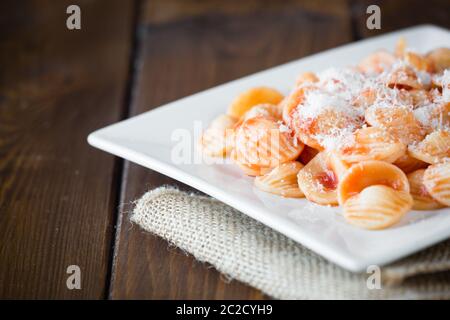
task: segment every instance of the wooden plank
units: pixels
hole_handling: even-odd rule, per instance
[[[245,15],[253,13],[280,13],[293,10],[326,15],[338,16],[343,18],[348,17],[348,0],[286,0],[282,1],[276,0],[248,0],[244,1],[238,0],[210,0],[206,1],[198,0],[153,0],[151,1],[144,1],[140,11],[142,23],[158,25],[188,20],[197,17],[201,17],[206,15],[215,16],[228,16]]]
[[[446,28],[450,28],[450,1],[446,0],[397,0],[393,1],[383,0],[352,0],[351,5],[354,18],[354,30],[357,38],[364,38],[377,35],[388,32],[421,24],[435,24]],[[378,5],[381,10],[381,29],[368,30],[366,26],[366,21],[369,15],[366,12],[367,7],[373,4]]]
[[[351,41],[350,17],[324,15],[285,5],[285,10],[242,13],[238,15],[211,15],[207,9],[200,14],[161,25],[151,24],[142,37],[139,68],[130,115],[138,114],[165,103],[251,73]],[[164,184],[174,184],[184,189],[188,187],[150,170],[129,163],[125,165],[122,198],[123,207],[118,225],[110,297],[116,299],[124,298],[167,299],[252,299],[266,298],[260,292],[237,281],[226,282],[217,271],[197,262],[190,256],[174,248],[169,248],[166,242],[131,225],[129,221],[129,213],[133,206],[131,202],[148,190]]]
[[[74,1],[29,1],[2,2],[0,22],[0,165],[0,299],[37,298],[41,299],[82,298],[104,298],[108,287],[108,277],[119,180],[118,163],[113,157],[87,146],[86,137],[91,131],[119,120],[124,112],[123,105],[129,69],[130,48],[133,29],[133,2],[117,0],[111,1],[79,0],[75,3],[81,7],[81,30],[71,31],[66,28],[66,8]],[[66,285],[68,265],[78,265],[81,270],[81,290],[69,290]]]

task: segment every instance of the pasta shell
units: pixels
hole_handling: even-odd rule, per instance
[[[450,158],[450,132],[441,130],[428,134],[425,139],[417,144],[411,145],[408,147],[408,151],[411,156],[415,158],[430,164],[438,163]]]
[[[300,111],[297,110],[297,113],[293,113],[291,120],[290,126],[299,138],[304,144],[321,151],[326,149],[328,146],[328,141],[334,142],[337,137],[341,136],[342,132],[348,129],[350,133],[353,128],[358,128],[362,125],[358,120],[340,112],[333,110],[327,110],[311,119],[301,119]]]
[[[338,179],[336,175],[329,164],[329,154],[322,152],[315,157],[304,167],[298,172],[298,185],[308,200],[323,205],[336,205],[337,201],[336,186],[337,188]]]
[[[412,209],[417,210],[433,210],[438,209],[444,206],[438,202],[431,196],[427,190],[424,185],[423,180],[425,169],[419,169],[407,175],[410,187],[410,193],[414,201]]]
[[[403,191],[409,194],[409,184],[406,176],[404,172],[394,165],[383,161],[374,160],[370,160],[355,164],[348,169],[343,176],[338,185],[338,196],[339,204],[343,205],[349,198],[357,194],[366,188],[372,185],[384,185],[393,188],[394,190]]]
[[[296,159],[303,149],[304,145],[291,136],[289,132],[286,132],[280,129],[280,125],[272,118],[258,116],[244,121],[235,129],[236,139],[235,145],[236,155],[236,161],[248,166],[255,165],[259,167],[267,167],[272,168],[282,163]]]
[[[299,171],[303,166],[302,164],[296,161],[292,161],[290,162],[284,163],[279,166],[275,168],[267,174],[262,176],[257,177],[254,182],[256,187],[261,190],[267,192],[283,196],[289,198],[300,198],[305,197],[303,193],[300,189],[298,185],[297,179],[297,175]]]
[[[404,59],[408,64],[412,66],[416,69],[420,71],[431,72],[432,70],[432,66],[429,61],[429,60],[422,56],[416,53],[409,51],[404,53]]]
[[[450,162],[446,162],[442,163],[436,164],[430,166],[425,170],[423,178],[423,182],[427,190],[432,197],[442,204],[446,206],[450,206]]]
[[[288,95],[283,103],[283,108],[282,115],[283,121],[289,125],[291,125],[292,119],[295,112],[298,107],[302,102],[307,91],[314,90],[316,87],[312,85],[308,85],[302,86],[296,88]]]
[[[406,150],[406,146],[398,140],[394,139],[385,129],[374,127],[366,127],[358,130],[354,133],[354,139],[349,143],[347,143],[342,147],[338,149],[338,153],[341,159],[350,163],[355,163],[368,160],[380,160],[392,163],[403,155]]]
[[[426,58],[433,67],[434,71],[434,72],[439,73],[445,70],[446,69],[450,68],[450,48],[438,48],[433,50],[427,54]]]
[[[277,104],[282,101],[283,97],[281,93],[274,89],[266,87],[256,87],[258,88],[253,88],[240,94],[231,104],[228,109],[228,114],[236,118],[240,118],[249,110],[256,105],[268,103],[271,104]]]
[[[377,230],[386,228],[396,223],[411,209],[413,202],[411,195],[407,192],[402,191],[398,191],[390,187],[383,185],[373,185],[364,189],[359,193],[346,201],[343,206],[345,219],[351,224],[361,228],[372,230]]]
[[[377,94],[376,90],[369,88],[365,88],[355,97],[352,103],[355,107],[363,108],[365,109],[371,105],[373,105],[376,100],[377,96]]]
[[[245,113],[243,117],[243,121],[244,121],[251,118],[259,116],[272,117],[278,120],[281,120],[282,116],[282,110],[278,106],[274,104],[270,104],[266,103],[267,104],[261,104],[253,106],[252,108]]]
[[[393,70],[392,70],[389,76],[387,81],[387,85],[391,88],[404,89],[408,90],[415,89],[421,89],[424,87],[418,79],[417,75],[413,68],[408,66],[402,66],[398,68]]]
[[[413,111],[407,107],[380,107],[374,106],[367,109],[365,113],[365,119],[371,126],[383,128],[396,139],[407,145],[421,140],[425,137],[425,132],[420,123],[415,117]]]
[[[358,64],[358,68],[365,73],[381,73],[385,70],[389,69],[393,65],[396,60],[395,56],[388,52],[384,50],[380,50],[369,55],[365,58]]]
[[[450,102],[446,103],[438,104],[431,104],[415,109],[414,112],[415,117],[419,119],[422,125],[427,132],[428,133],[439,130],[448,130],[450,127]]]
[[[429,90],[410,90],[408,92],[412,100],[411,103],[415,108],[427,105],[430,105],[433,101],[433,97]]]
[[[419,169],[427,168],[428,164],[422,161],[412,157],[407,154],[405,154],[396,160],[393,164],[400,168],[403,172],[408,173],[410,173]]]
[[[237,121],[236,118],[223,114],[214,119],[207,130],[206,130],[202,136],[201,143],[204,151],[207,155],[215,157],[224,156],[228,155],[231,151],[233,147],[233,128]]]
[[[236,150],[232,150],[231,154],[231,158],[238,167],[242,170],[245,175],[252,176],[260,176],[266,174],[271,171],[271,168],[266,167],[262,167],[255,165],[249,165],[243,164],[237,161]]]
[[[303,85],[304,85],[307,83],[315,83],[319,81],[319,79],[314,73],[310,72],[307,72],[303,73],[298,77],[296,81],[296,85],[297,87]]]

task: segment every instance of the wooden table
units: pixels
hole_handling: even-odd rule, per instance
[[[448,0],[409,1],[295,0],[282,1],[236,0],[147,0],[137,1],[109,0],[47,1],[29,0],[0,3],[0,298],[164,299],[168,298],[207,299],[257,299],[266,297],[258,291],[236,281],[227,282],[218,272],[176,249],[169,248],[166,242],[131,225],[128,219],[132,201],[148,190],[164,184],[175,184],[184,189],[188,187],[157,173],[91,148],[86,142],[87,135],[93,130],[148,110],[168,102],[263,69],[362,38],[421,23],[432,23],[450,28]],[[374,2],[382,7],[382,31],[366,30],[366,7]],[[82,14],[82,29],[74,31],[66,28],[66,9],[69,4],[79,4]],[[81,290],[69,290],[66,286],[68,265],[79,265],[81,272]]]

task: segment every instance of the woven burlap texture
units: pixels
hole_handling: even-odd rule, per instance
[[[213,198],[185,192],[169,187],[160,187],[143,195],[136,203],[130,220],[144,229],[165,239],[172,244],[191,254],[199,261],[209,263],[229,278],[241,281],[261,290],[269,296],[280,299],[450,299],[450,241],[444,242],[393,264],[382,268],[382,289],[368,289],[367,282],[369,275],[365,273],[357,274],[345,270],[328,261],[285,236],[264,225],[223,203]]]

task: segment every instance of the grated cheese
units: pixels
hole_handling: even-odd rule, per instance
[[[312,137],[327,150],[339,148],[351,141],[354,131],[364,125],[364,114],[369,107],[382,108],[402,107],[412,110],[416,119],[426,128],[441,128],[443,120],[436,116],[443,104],[450,102],[450,70],[445,70],[441,75],[437,76],[424,71],[420,71],[403,59],[399,59],[381,73],[364,73],[353,67],[341,68],[330,68],[318,74],[319,81],[316,86],[308,88],[305,92],[304,98],[296,108],[296,116],[301,124],[307,124],[318,118],[320,123],[328,121],[334,116],[348,123],[344,126],[326,128],[323,132],[311,133]],[[438,89],[417,91],[414,96],[407,89],[410,81],[421,84],[424,88],[429,88],[433,82],[442,86],[442,94]],[[395,84],[405,82],[406,87],[389,85],[394,77]],[[290,132],[288,128],[280,127],[280,132]]]

